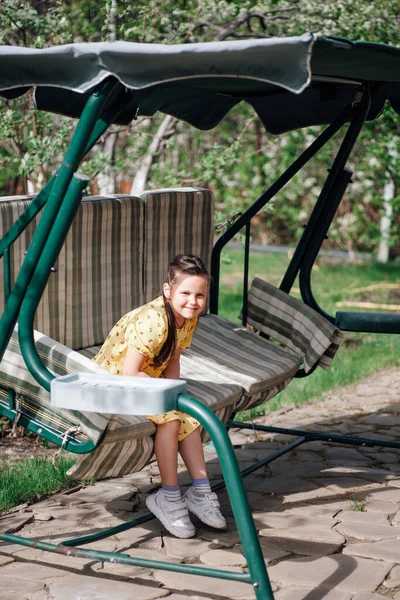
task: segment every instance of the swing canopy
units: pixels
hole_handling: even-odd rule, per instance
[[[333,123],[348,107],[350,112],[359,91],[368,86],[371,99],[367,120],[373,120],[379,116],[387,99],[396,112],[400,114],[400,48],[376,43],[349,40],[306,33],[296,37],[170,45],[121,42],[107,43],[78,43],[43,49],[9,46],[0,46],[0,95],[9,99],[18,97],[35,87],[35,100],[38,109],[76,117],[80,116],[88,98],[105,80],[114,79],[122,84],[124,92],[113,101],[122,107],[113,122],[126,125],[139,115],[150,116],[159,111],[183,120],[200,129],[214,128],[234,106],[243,100],[254,108],[269,133],[277,134],[303,127]]]

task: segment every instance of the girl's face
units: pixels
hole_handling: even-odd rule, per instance
[[[196,275],[190,275],[180,274],[174,284],[171,285],[164,283],[163,289],[165,297],[168,299],[176,320],[178,327],[182,326],[186,319],[190,319],[199,316],[205,308],[206,304],[208,288],[208,283],[205,277]]]

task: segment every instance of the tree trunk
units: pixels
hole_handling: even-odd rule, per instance
[[[380,223],[380,239],[377,256],[377,262],[382,263],[387,263],[389,259],[390,247],[389,242],[393,211],[392,202],[395,196],[395,187],[393,179],[391,177],[390,172],[388,172],[389,181],[385,184],[383,194],[383,214]],[[397,153],[394,147],[390,146],[388,153],[394,162],[397,158]]]
[[[110,133],[107,137],[104,144],[103,152],[107,154],[109,158],[109,160],[105,168],[97,177],[97,182],[100,195],[112,195],[116,193],[115,176],[114,156],[117,137],[117,133]]]
[[[131,195],[138,195],[143,192],[146,187],[150,170],[155,157],[159,152],[166,134],[174,119],[174,118],[168,115],[165,116],[154,137],[145,156],[141,162],[140,166],[135,176],[131,189]]]

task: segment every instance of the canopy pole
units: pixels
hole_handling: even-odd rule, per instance
[[[2,359],[18,317],[22,302],[32,278],[44,247],[48,240],[49,235],[73,175],[76,170],[90,143],[95,143],[92,133],[94,127],[104,106],[112,95],[120,91],[120,83],[107,82],[102,89],[93,93],[88,100],[68,149],[63,163],[57,173],[54,182],[48,183],[46,187],[49,192],[45,210],[36,230],[25,259],[6,304],[5,309],[0,321],[0,360]],[[42,201],[46,201],[47,190]]]
[[[314,141],[270,187],[266,190],[240,218],[218,239],[213,248],[211,262],[211,270],[212,282],[210,292],[210,312],[213,314],[218,314],[218,302],[220,271],[220,258],[221,252],[224,247],[250,220],[261,209],[274,197],[315,154],[333,137],[346,121],[347,113],[347,109],[337,120],[326,128]]]
[[[346,179],[346,175],[343,170],[364,123],[370,107],[370,96],[369,89],[365,86],[362,98],[355,111],[345,136],[342,142],[324,185],[295,251],[291,261],[281,282],[280,289],[288,294],[304,262],[307,264],[310,271],[321,246],[334,215],[332,215],[326,229],[319,235],[321,223],[324,219],[324,214],[337,192],[337,186],[341,187],[340,178]],[[315,302],[314,309],[321,312],[321,310]],[[305,295],[310,300],[309,296],[305,290]]]

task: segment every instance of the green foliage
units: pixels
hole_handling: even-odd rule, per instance
[[[110,40],[115,32],[117,40],[170,44],[255,37],[290,36],[310,31],[328,35],[397,45],[400,20],[400,8],[397,0],[378,3],[367,0],[340,0],[328,3],[317,0],[267,0],[255,2],[250,0],[139,0],[89,0],[85,3],[75,0],[3,0],[0,9],[0,43],[41,47],[72,42]],[[242,103],[213,131],[200,133],[181,122],[175,125],[173,135],[166,139],[154,158],[147,187],[177,185],[204,185],[212,188],[216,194],[218,222],[246,209],[310,143],[321,129],[300,130],[278,137],[267,136],[250,108]],[[393,212],[390,241],[394,256],[400,244],[399,120],[387,106],[380,119],[366,125],[357,143],[349,166],[354,167],[353,184],[349,186],[330,233],[330,244],[339,248],[375,250],[380,238],[379,224],[383,208],[383,190],[386,183],[393,182],[396,196],[391,200]],[[58,166],[71,132],[71,123],[62,117],[40,113],[32,108],[31,98],[26,96],[12,102],[6,101],[0,103],[0,193],[34,191],[42,186]],[[331,143],[267,205],[252,228],[256,241],[285,243],[297,240],[320,191],[337,147],[337,143]],[[119,129],[115,158],[117,186],[129,186],[163,118],[156,115]],[[109,156],[99,143],[80,169],[93,178],[109,163]],[[395,150],[389,157],[389,147]]]

